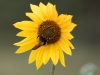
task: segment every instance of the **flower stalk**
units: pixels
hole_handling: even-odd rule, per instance
[[[54,75],[55,73],[55,65],[53,64],[52,66],[51,75]]]

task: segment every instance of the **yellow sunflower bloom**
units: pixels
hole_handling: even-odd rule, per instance
[[[30,5],[32,12],[27,12],[26,15],[33,21],[23,21],[15,23],[14,26],[22,31],[17,34],[17,36],[23,37],[27,37],[25,39],[19,42],[14,44],[14,45],[19,46],[21,47],[15,52],[18,54],[31,50],[32,50],[29,56],[29,64],[35,61],[37,69],[39,69],[43,63],[45,66],[49,60],[50,58],[55,66],[56,65],[57,65],[59,59],[61,63],[65,68],[66,64],[65,66],[64,52],[69,55],[72,55],[71,49],[74,49],[74,47],[69,40],[72,40],[70,39],[74,38],[70,32],[71,32],[76,25],[72,21],[72,15],[63,14],[59,15],[58,14],[57,9],[56,11],[56,6],[50,3],[49,3],[46,5],[40,2],[39,6],[31,4]]]

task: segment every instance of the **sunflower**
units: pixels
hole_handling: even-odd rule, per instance
[[[66,64],[65,66],[64,52],[69,55],[72,55],[71,49],[74,49],[74,47],[69,40],[72,40],[70,39],[74,38],[70,32],[71,32],[76,25],[72,21],[72,15],[63,14],[59,15],[58,14],[57,9],[56,11],[56,6],[50,3],[47,3],[47,5],[44,5],[44,4],[40,2],[39,6],[31,4],[30,5],[32,12],[27,12],[26,15],[33,21],[24,21],[18,22],[14,24],[15,27],[21,30],[17,35],[17,36],[24,37],[26,38],[17,43],[14,43],[14,45],[19,46],[21,47],[14,53],[16,53],[18,54],[31,50],[31,52],[29,56],[29,61],[28,59],[29,64],[35,61],[37,69],[39,69],[42,65],[43,64],[45,65],[51,59],[54,65],[57,65],[59,59],[61,63],[65,68]]]

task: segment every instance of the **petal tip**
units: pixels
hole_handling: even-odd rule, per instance
[[[19,54],[21,53],[17,51],[14,53]]]
[[[66,67],[66,65],[62,65],[65,67]]]
[[[40,4],[43,4],[41,1]]]
[[[14,23],[13,25],[14,27],[16,23]]]
[[[72,56],[72,54],[69,55]]]
[[[37,70],[41,67],[36,67],[36,71]]]
[[[50,4],[53,5],[51,4],[53,3],[49,2],[46,4]]]
[[[44,65],[47,65],[45,64],[47,63],[43,62]]]
[[[52,8],[53,4],[49,2],[48,1],[47,6],[51,6]]]
[[[64,63],[61,65],[64,67],[66,67],[66,64]]]
[[[30,4],[30,6],[31,8],[33,4]]]
[[[72,52],[71,51],[68,55],[72,56]]]
[[[31,64],[33,62],[31,58],[29,56],[28,63],[29,64]]]
[[[28,61],[28,64],[31,64],[32,62],[31,63],[29,59]]]
[[[17,22],[12,25],[15,27],[17,27]]]
[[[12,44],[16,46],[17,46],[17,43]]]
[[[28,12],[26,12],[25,15],[28,16]]]
[[[73,50],[76,48],[72,47]]]
[[[36,68],[37,71],[39,68]]]

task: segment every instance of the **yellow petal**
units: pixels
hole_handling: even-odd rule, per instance
[[[67,33],[67,37],[69,37],[69,40],[73,39],[74,37],[71,33]]]
[[[33,13],[28,13],[27,11],[26,16],[27,16],[35,22],[39,23],[37,24],[39,25],[43,22],[39,16]]]
[[[66,40],[69,46],[73,49],[75,49],[71,42],[68,40]]]
[[[50,20],[52,20],[52,11],[53,5],[50,3],[48,3],[46,8],[49,21]]]
[[[58,43],[61,48],[66,54],[71,55],[72,55],[72,53],[69,47],[69,45],[68,45],[66,40],[64,40],[61,36],[61,38]]]
[[[47,64],[48,60],[49,62],[50,56],[50,46],[46,45],[44,49],[43,60],[44,65]]]
[[[46,7],[41,1],[39,5],[41,13],[45,19],[46,21],[48,18],[46,8]]]
[[[38,52],[37,50],[32,50],[29,56],[29,61],[28,59],[29,64],[30,64],[36,60]]]
[[[56,9],[56,8],[55,4],[52,9],[52,20],[56,21],[58,16],[58,13]]]
[[[36,66],[38,70],[42,65],[43,55],[44,49],[43,51],[43,47],[42,45],[39,49],[38,47],[38,54],[36,60]]]
[[[59,24],[61,28],[65,28],[69,26],[71,23],[72,19],[72,15],[61,14],[57,19],[58,26]]]
[[[33,13],[38,13],[40,9],[39,8],[37,5],[31,4],[30,5],[31,9]]]
[[[27,51],[33,48],[34,44],[35,43],[33,43],[23,46],[21,46],[15,53],[19,54]]]
[[[27,45],[32,43],[36,43],[37,39],[37,37],[28,37],[23,40],[17,43],[14,43],[14,45],[18,46],[22,46]]]
[[[49,51],[48,50],[47,51],[48,47],[49,46],[45,45],[43,57],[43,63],[45,63],[47,55],[48,55]]]
[[[51,59],[54,65],[56,65],[58,62],[59,55],[58,46],[56,44],[52,44],[54,45],[51,45],[51,50],[50,48],[51,53],[50,51],[51,55]]]
[[[16,36],[27,37],[36,37],[37,35],[36,31],[37,32],[37,30],[35,31],[23,31],[19,32]]]
[[[71,23],[72,21],[72,17],[74,16],[70,15],[65,15],[64,19],[65,21],[65,23]]]
[[[61,29],[65,29],[70,25],[72,24],[69,22],[65,22],[67,21],[64,22],[60,24],[59,24]]]
[[[62,37],[72,49],[75,49],[71,42],[65,37],[63,35]]]
[[[58,25],[64,24],[63,23],[67,20],[64,19],[68,16],[66,15],[62,14],[58,16],[57,21]]]
[[[75,37],[70,33],[62,33],[61,36],[62,36],[69,40],[73,39]]]
[[[62,28],[61,30],[63,34],[64,32],[67,33],[71,32],[74,28],[76,25],[77,24],[71,23],[70,25],[65,28]]]
[[[31,9],[35,15],[36,14],[39,18],[41,18],[42,21],[46,21],[45,20],[41,13],[40,8],[36,5],[30,4]]]
[[[31,21],[20,21],[22,22],[18,22],[14,24],[15,27],[22,30],[26,30],[33,31],[37,29],[38,27],[39,26],[35,23]]]
[[[65,67],[66,67],[65,62],[64,55],[62,50],[59,50],[59,56],[61,64]]]

